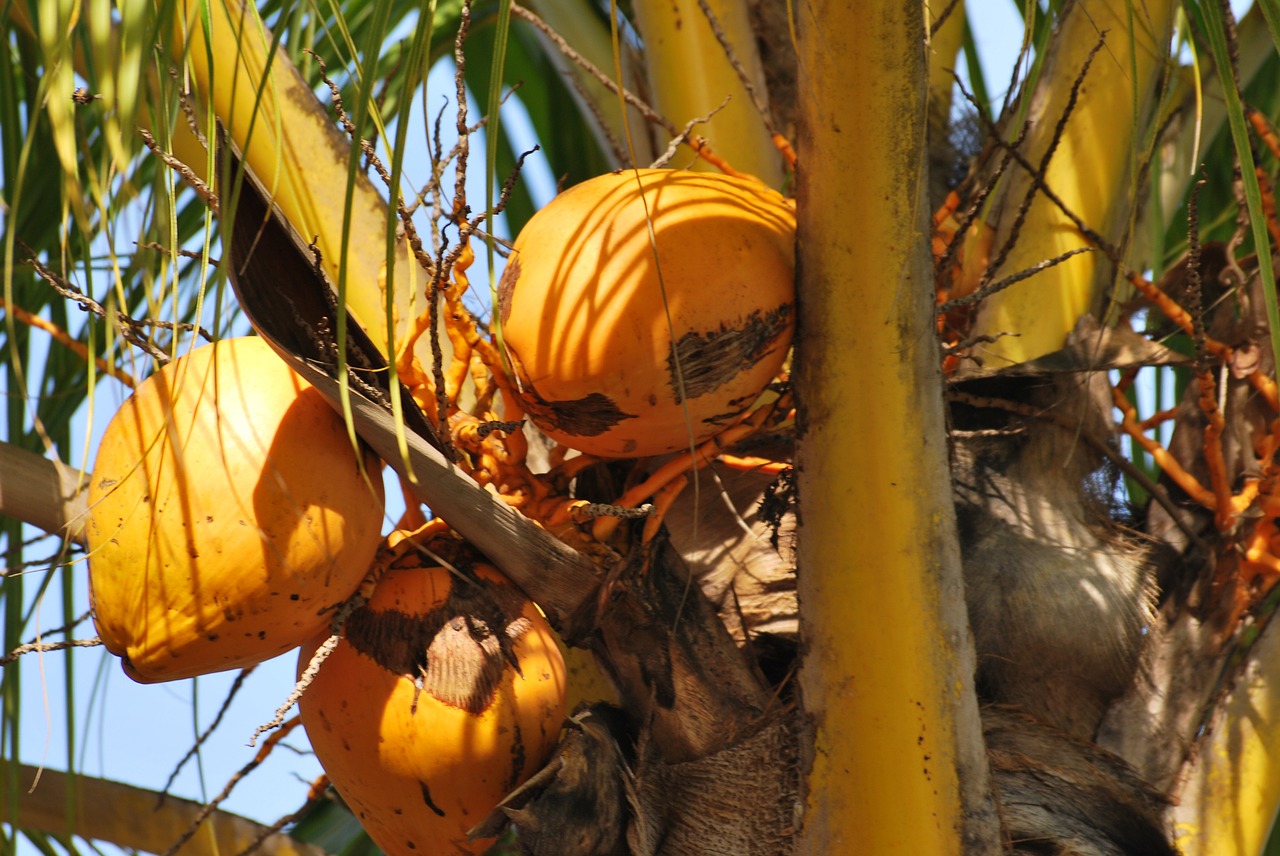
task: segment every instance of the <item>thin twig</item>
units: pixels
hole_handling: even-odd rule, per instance
[[[152,134],[145,129],[139,129],[138,133],[146,146],[164,163],[182,176],[205,202],[214,214],[219,214],[219,200],[217,195],[209,185],[197,176],[193,169],[170,153],[161,149]]]
[[[1241,80],[1239,64],[1239,47],[1237,21],[1229,0],[1219,0],[1224,28],[1224,34],[1228,50],[1228,59],[1231,70],[1232,78],[1238,88]]]
[[[432,204],[431,216],[429,220],[432,231],[433,247],[439,238],[438,222],[442,219],[442,203],[439,182],[442,177],[445,162],[442,146],[442,126],[444,114],[448,106],[448,98],[442,96],[442,103],[433,123],[431,157],[433,176],[429,183],[420,191],[419,198],[424,199],[428,194],[429,187]],[[456,158],[457,140],[449,156],[449,160]]]
[[[949,0],[948,4],[937,18],[935,18],[930,27],[930,38],[934,37],[955,10],[960,4],[962,0]]]
[[[284,717],[300,699],[303,693],[313,680],[323,663],[336,648],[342,636],[334,634],[321,644],[309,662],[308,666],[300,676],[293,689],[283,704],[279,707],[271,720],[256,728],[248,743],[250,747],[254,747],[259,736],[266,732],[279,727],[283,727],[285,723]]]
[[[46,637],[51,635],[68,633],[87,620],[91,618],[93,614],[92,610],[87,610],[69,623],[59,627],[46,630],[40,632],[40,637]],[[38,642],[39,638],[33,638],[30,644],[34,644]]]
[[[150,328],[183,332],[193,332],[209,342],[213,341],[212,334],[203,327],[186,322],[175,322],[151,319],[137,319],[126,316],[121,320],[136,329]]]
[[[249,746],[253,747],[260,735],[283,724],[285,716],[300,699],[315,677],[324,662],[336,648],[342,637],[342,631],[348,618],[354,611],[367,603],[367,599],[362,589],[338,607],[331,622],[331,635],[319,646],[299,678],[290,694],[277,710],[272,720],[258,727],[249,740]]]
[[[497,200],[491,212],[483,212],[475,216],[469,223],[469,234],[474,235],[480,234],[479,225],[489,219],[495,217],[505,211],[526,159],[530,155],[540,151],[540,145],[535,145],[534,147],[521,153],[518,157],[511,172],[504,181]]]
[[[461,455],[452,441],[451,432],[442,429],[448,424],[449,399],[444,377],[443,350],[439,334],[439,324],[442,284],[446,262],[447,236],[442,228],[439,241],[440,245],[435,270],[428,292],[428,322],[432,359],[432,375],[436,405],[436,423],[442,427],[440,434],[446,455],[455,462],[461,459]]]
[[[965,237],[985,205],[987,199],[997,186],[1013,158],[1010,152],[1004,151],[995,170],[979,189],[958,222],[957,230],[941,256],[935,263],[935,271],[942,271],[947,269],[957,250],[963,245]],[[981,118],[982,112],[975,97],[969,92],[960,78],[955,75],[955,80],[958,85],[962,95]],[[1031,128],[1030,120],[1026,120],[1023,124],[1016,139],[1007,145],[1016,152],[1025,140]],[[992,123],[987,125],[987,132],[999,140],[999,132]]]
[[[414,214],[422,201],[428,196],[438,192],[445,166],[456,158],[460,148],[460,142],[456,142],[446,155],[441,152],[439,144],[439,123],[444,107],[437,116],[435,131],[436,149],[432,159],[432,176],[425,185],[416,192],[413,202],[406,205],[403,213]],[[489,116],[484,116],[468,127],[469,134],[473,134],[483,129],[488,124]],[[500,105],[504,104],[515,90],[510,88],[503,96]],[[449,104],[446,97],[445,108]]]
[[[587,503],[582,505],[576,505],[571,508],[570,514],[575,523],[581,523],[605,517],[625,520],[646,518],[653,512],[653,505],[648,503],[635,507],[626,507],[604,503]]]
[[[1184,307],[1191,317],[1193,326],[1192,335],[1195,344],[1197,367],[1202,370],[1207,360],[1203,311],[1203,284],[1201,270],[1201,244],[1199,238],[1198,200],[1201,189],[1208,183],[1203,176],[1192,186],[1188,201],[1188,253],[1186,265],[1186,296],[1184,302]]]
[[[35,252],[19,239],[19,247],[29,256],[26,260],[35,270],[37,274],[63,298],[74,302],[80,306],[82,310],[88,311],[97,316],[105,319],[107,315],[106,311],[100,303],[84,294],[78,287],[59,276],[40,262]]]
[[[438,308],[441,284],[451,266],[446,264],[444,237],[440,236],[437,258],[433,259],[426,251],[409,211],[391,184],[391,177],[374,151],[355,137],[356,127],[345,110],[338,86],[328,76],[324,61],[314,53],[323,80],[331,91],[334,112],[343,128],[354,143],[361,146],[367,157],[396,200],[397,210],[407,243],[416,260],[431,279],[426,292],[429,318],[427,328],[430,332],[433,376],[436,388],[438,425],[447,425],[447,398],[444,393],[443,372],[443,352],[438,333]],[[460,123],[462,132],[454,151],[459,159],[458,170],[464,170],[467,133],[465,122],[465,93],[464,89]],[[428,186],[436,189],[443,169],[439,162],[439,115],[436,127],[436,155],[433,159],[433,176]],[[451,460],[458,460],[459,456],[447,432],[441,432],[442,450]],[[257,730],[250,743],[263,731],[277,725],[294,701],[287,701],[273,720]],[[464,20],[458,39],[463,39],[469,16],[469,4],[464,2],[462,12]],[[457,70],[458,81],[462,81],[463,68]],[[460,42],[454,52],[461,55]]]
[[[987,130],[994,135],[995,142],[1003,150],[1031,177],[1034,189],[1042,193],[1068,218],[1084,237],[1099,248],[1109,261],[1126,271],[1130,270],[1124,264],[1118,249],[1080,218],[1045,181],[1042,172],[1030,163],[1014,145],[1000,138],[994,124],[987,123]]]
[[[1078,101],[1079,94],[1092,62],[1105,43],[1105,31],[1087,56],[1078,75],[1074,81],[1067,101],[1051,136],[1049,145],[1041,158],[1038,168],[1032,170],[1032,185],[1028,189],[1009,230],[1008,237],[983,275],[979,287],[985,286],[1005,262],[1016,244],[1037,192],[1047,185],[1044,176],[1065,133],[1066,127]]]
[[[172,771],[160,793],[157,808],[161,805],[168,796],[169,789],[187,762],[196,755],[199,749],[215,731],[229,709],[233,700],[243,686],[246,679],[253,671],[256,666],[250,666],[241,670],[235,679],[215,717],[208,727],[199,735],[194,743]]]
[[[629,157],[623,144],[610,129],[600,105],[588,93],[583,81],[576,75],[568,75],[568,82],[579,97],[581,105],[589,112],[595,123],[595,128],[603,138],[605,143],[613,156],[615,164],[622,165],[629,162]]]
[[[1226,532],[1234,523],[1231,502],[1232,493],[1227,474],[1223,447],[1220,441],[1226,427],[1224,415],[1216,400],[1216,383],[1208,361],[1202,297],[1201,250],[1199,231],[1198,198],[1201,190],[1208,182],[1203,177],[1192,186],[1188,201],[1187,309],[1193,320],[1193,337],[1196,349],[1195,375],[1200,387],[1200,408],[1206,420],[1203,437],[1203,449],[1211,487],[1216,500],[1215,525],[1220,532]]]
[[[613,94],[619,95],[620,85],[570,46],[559,34],[537,15],[523,6],[513,3],[510,8],[513,16],[522,18],[540,30],[557,48],[565,57],[585,71]],[[680,133],[674,123],[657,113],[651,106],[624,87],[620,89],[622,98],[631,106],[637,110],[646,121],[663,128],[672,136]]]
[[[498,431],[508,435],[522,429],[525,423],[525,420],[504,421],[497,420],[482,422],[476,426],[476,435],[481,439],[483,439],[493,432]]]
[[[981,367],[984,363],[980,356],[969,352],[972,347],[979,344],[992,344],[1006,337],[1017,337],[1021,334],[1003,331],[992,334],[976,334],[953,344],[944,347],[940,350],[943,356],[964,355]]]
[[[279,832],[286,826],[298,820],[323,799],[325,790],[329,784],[328,775],[322,774],[311,785],[306,800],[297,810],[283,816],[272,824],[263,828],[244,850],[240,851],[236,856],[249,856],[258,851],[270,836]]]
[[[21,656],[32,653],[46,653],[75,648],[97,647],[103,644],[100,637],[94,637],[90,639],[76,639],[45,643],[30,643],[18,646],[0,658],[0,668],[5,667],[15,661]]]
[[[940,312],[948,312],[958,308],[976,303],[994,294],[1059,264],[1076,255],[1097,251],[1095,247],[1081,247],[1063,253],[1053,258],[1042,261],[997,282],[985,286],[965,296],[947,301],[940,308]]]
[[[245,765],[232,776],[219,794],[203,806],[191,824],[178,839],[162,856],[173,856],[192,837],[203,823],[230,795],[236,786],[265,760],[280,741],[296,727],[300,724],[300,719],[296,717],[283,724],[281,728],[267,740],[252,760]]]
[[[466,59],[464,48],[471,22],[471,0],[463,0],[461,7],[459,26],[454,45],[456,118],[455,125],[459,145],[455,170],[454,207],[452,220],[458,221],[466,219],[470,213],[466,199],[466,175],[470,149],[469,140],[467,95],[465,79]],[[460,233],[459,242],[465,245],[468,235]]]
[[[86,295],[77,287],[56,274],[41,262],[30,248],[20,242],[20,246],[28,256],[26,260],[35,270],[38,276],[53,288],[59,295],[78,304],[85,310],[105,319],[107,314],[101,304]],[[124,339],[139,348],[159,362],[164,363],[169,361],[169,356],[136,333],[145,324],[130,317],[122,312],[116,312],[115,317],[118,329]],[[150,326],[159,326],[164,322],[155,322]]]
[[[690,143],[692,130],[696,125],[707,123],[714,115],[722,110],[728,105],[730,98],[726,97],[720,104],[704,117],[697,117],[687,122],[679,134],[672,138],[666,150],[649,167],[655,169],[665,167],[676,155],[681,145]]]
[[[166,255],[172,254],[181,257],[198,261],[205,261],[204,253],[182,249],[172,249],[157,242],[135,242],[135,246],[141,249],[147,249],[156,251]],[[210,267],[216,268],[220,263],[219,259],[210,256],[207,260]],[[192,325],[182,325],[190,329]]]
[[[87,345],[56,324],[37,314],[11,304],[0,298],[0,312],[5,312],[11,315],[18,321],[30,327],[42,330],[63,346],[74,353],[86,362],[92,361],[99,371],[114,378],[131,389],[137,384],[132,376],[112,364],[104,358],[92,355]]]
[[[169,76],[179,89],[178,98],[179,105],[190,131],[204,149],[208,152],[208,142],[200,125],[190,98],[191,92],[181,88],[180,71],[177,66],[171,65],[168,70]]]

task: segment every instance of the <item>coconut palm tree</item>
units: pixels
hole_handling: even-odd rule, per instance
[[[9,828],[49,853],[77,835],[130,848],[369,848],[358,823],[319,782],[275,828],[232,818],[207,799],[208,838],[189,807],[85,776],[52,777],[28,796],[30,770],[19,764],[22,697],[39,691],[28,651],[78,662],[70,648],[95,643],[86,618],[86,495],[102,408],[197,342],[253,330],[328,398],[356,438],[379,455],[404,493],[403,528],[437,517],[530,596],[566,644],[572,714],[543,770],[474,818],[480,838],[535,853],[1260,853],[1280,794],[1267,751],[1277,717],[1265,670],[1274,662],[1275,514],[1277,304],[1269,243],[1280,240],[1271,185],[1280,151],[1273,129],[1280,22],[1267,1],[1238,18],[1219,4],[1092,0],[1022,5],[1023,47],[1007,96],[993,101],[970,26],[983,9],[961,3],[569,2],[91,3],[11,1],[4,16],[11,61],[0,66],[7,439],[0,447],[0,499],[5,541],[4,795]],[[648,458],[562,458],[538,409],[567,402],[529,399],[505,336],[528,322],[568,341],[552,307],[511,321],[503,307],[521,281],[510,243],[544,204],[515,129],[527,123],[559,188],[647,165],[741,175],[745,186],[794,198],[795,348],[780,375],[719,438]],[[516,259],[573,257],[575,234],[515,244]],[[716,227],[695,207],[683,254],[708,257]],[[72,761],[83,709],[68,665],[65,719]],[[424,81],[439,60],[455,69],[444,109]],[[723,307],[722,333],[740,323],[741,305],[706,288],[698,299]],[[632,358],[600,333],[573,357]],[[54,622],[33,605],[59,587],[63,614]],[[670,335],[680,400],[689,391]],[[532,423],[513,425],[521,400]]]

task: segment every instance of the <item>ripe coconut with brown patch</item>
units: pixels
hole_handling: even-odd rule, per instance
[[[587,453],[607,457],[641,457],[676,451],[715,435],[753,403],[782,367],[794,329],[794,208],[782,195],[755,181],[716,174],[644,168],[597,177],[568,189],[533,216],[518,236],[498,290],[501,328],[520,403],[534,423],[556,441]]]
[[[310,742],[331,781],[376,844],[387,854],[483,853],[490,842],[468,840],[467,831],[484,819],[508,793],[540,768],[556,745],[565,711],[566,671],[552,632],[539,610],[492,567],[479,565],[463,578],[440,567],[430,567],[410,552],[379,581],[368,603],[352,612],[344,625],[343,636],[304,691],[299,705]],[[302,673],[328,634],[322,634],[302,649],[298,669]]]
[[[141,683],[177,679],[255,664],[293,649],[330,623],[330,608],[349,597],[361,582],[381,540],[383,490],[376,457],[356,454],[344,423],[320,392],[289,368],[261,338],[237,338],[201,347],[170,363],[142,383],[109,422],[99,447],[89,490],[88,545],[90,588],[96,627],[107,649],[121,657],[126,672]]]

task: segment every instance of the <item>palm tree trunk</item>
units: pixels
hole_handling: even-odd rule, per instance
[[[797,488],[800,518],[798,572],[804,658],[800,682],[803,707],[813,724],[806,755],[810,766],[801,853],[945,854],[998,852],[998,836],[973,684],[974,656],[967,621],[948,475],[941,374],[935,336],[925,194],[925,42],[921,6],[886,0],[868,5],[818,1],[800,8],[799,65],[801,71],[800,166],[798,186],[799,324],[796,385],[800,406]]]

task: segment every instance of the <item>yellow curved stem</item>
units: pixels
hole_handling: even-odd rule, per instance
[[[168,796],[162,801],[159,793],[113,781],[85,776],[70,777],[66,773],[23,765],[16,771],[20,790],[15,799],[17,806],[16,826],[58,835],[73,834],[90,840],[108,842],[123,849],[164,854],[191,825],[203,808],[199,803]],[[214,811],[196,834],[176,852],[181,856],[227,856],[245,851],[267,829],[260,824],[227,812]],[[324,856],[324,850],[275,832],[266,838],[258,852],[266,856]],[[0,764],[0,802],[9,805],[11,796],[3,791],[10,771]],[[77,813],[69,818],[67,808],[73,798]]]
[[[184,57],[199,93],[224,126],[289,222],[307,241],[315,236],[327,274],[336,283],[343,254],[347,262],[347,306],[375,343],[389,353],[385,303],[390,291],[397,331],[425,307],[422,270],[410,258],[403,238],[396,243],[395,283],[386,282],[386,233],[388,212],[386,202],[363,173],[356,174],[348,244],[342,242],[351,145],[281,50],[271,56],[272,34],[264,26],[253,5],[236,0],[211,0],[189,4],[187,19],[178,22],[172,50]],[[429,345],[424,338],[423,351],[429,360]],[[443,341],[446,363],[449,355],[448,342]]]
[[[1256,856],[1263,852],[1280,802],[1280,762],[1274,750],[1280,737],[1280,689],[1272,678],[1280,666],[1280,633],[1272,625],[1256,644],[1245,672],[1217,710],[1173,811],[1175,840],[1183,856]]]
[[[950,121],[957,58],[963,42],[965,7],[963,0],[926,0],[926,25],[931,29],[936,26],[936,32],[932,32],[929,42],[928,73],[928,99],[929,120],[931,132],[935,129],[945,130]],[[939,16],[946,14],[945,18],[938,24]]]
[[[781,187],[784,176],[782,160],[747,92],[725,54],[697,0],[666,0],[635,4],[635,19],[645,43],[646,64],[655,108],[679,128],[694,118],[707,116],[729,98],[729,102],[708,122],[693,131],[705,137],[712,149],[738,171],[754,175],[772,187]],[[756,91],[763,98],[766,92],[764,76],[744,0],[707,0]],[[711,169],[709,165],[701,163],[694,168]]]
[[[1166,56],[1176,3],[1165,0],[1079,0],[1069,7],[1045,58],[1042,76],[1032,96],[1029,118],[1033,125],[1021,152],[1037,167],[1048,150],[1076,80],[1102,32],[1108,33],[1104,47],[1097,54],[1045,175],[1046,183],[1085,224],[1117,244],[1134,205],[1135,147],[1142,145],[1151,108],[1151,95]],[[1111,265],[1100,253],[1085,253],[1052,267],[983,301],[972,335],[1000,337],[976,351],[988,369],[1021,363],[1060,349],[1080,316],[1094,308],[1100,279],[1112,275]],[[1045,196],[1039,193],[1018,233],[1017,244],[994,278],[999,279],[1089,243],[1069,218]],[[1021,168],[1003,186],[993,209],[997,248],[1014,235],[1019,209],[1034,180]]]

